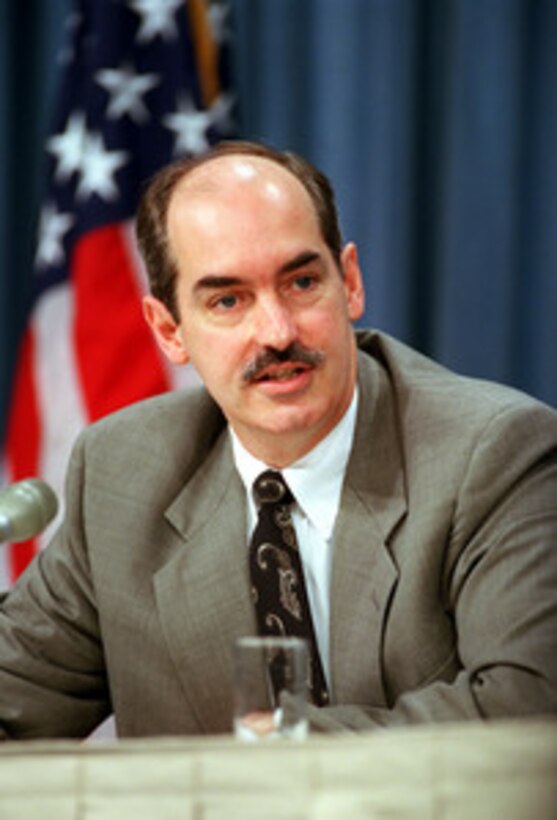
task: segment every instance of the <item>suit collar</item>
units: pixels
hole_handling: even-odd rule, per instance
[[[233,461],[227,428],[224,427],[214,447],[200,467],[181,489],[165,512],[166,519],[186,542],[201,528],[211,521],[228,490],[230,485],[237,477]]]
[[[358,355],[358,380],[361,396],[353,448],[347,469],[346,482],[359,496],[371,515],[386,542],[392,531],[406,511],[407,501],[404,460],[398,426],[399,409],[396,402],[395,393],[387,372],[374,358],[360,351]]]
[[[389,551],[389,539],[404,516],[407,508],[402,450],[397,430],[397,410],[391,385],[383,368],[370,356],[359,353],[360,402],[354,445],[347,469],[340,510],[335,529],[335,544],[331,590],[331,669],[334,700],[340,703],[386,705],[386,694],[383,686],[381,657],[387,613],[398,578],[398,570]]]

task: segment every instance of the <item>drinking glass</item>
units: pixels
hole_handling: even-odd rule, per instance
[[[251,636],[238,639],[235,646],[235,693],[234,734],[238,739],[246,741],[262,741],[286,738],[301,740],[307,736],[307,720],[308,648],[305,640],[289,637],[255,637]]]

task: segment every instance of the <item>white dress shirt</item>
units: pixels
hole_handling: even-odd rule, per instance
[[[312,450],[300,459],[281,471],[296,500],[292,513],[303,569],[316,637],[327,682],[330,689],[329,640],[330,605],[329,600],[333,545],[333,530],[339,508],[344,476],[353,440],[357,413],[358,393],[356,388],[350,405],[344,416],[331,432]],[[230,427],[235,463],[247,491],[247,545],[257,521],[257,510],[253,495],[253,482],[261,472],[271,468],[250,454],[243,446]]]

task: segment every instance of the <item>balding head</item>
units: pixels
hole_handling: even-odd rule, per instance
[[[303,188],[315,213],[321,235],[339,268],[342,242],[333,190],[328,179],[308,162],[295,154],[277,151],[255,143],[231,142],[222,144],[200,157],[182,159],[163,169],[153,178],[139,205],[136,228],[139,247],[147,268],[151,292],[165,304],[175,318],[179,319],[176,302],[176,284],[177,270],[168,234],[169,206],[177,200],[183,205],[189,197],[214,194],[216,199],[234,195],[234,190],[260,185],[261,196],[274,197],[280,186],[273,187],[273,175],[278,182],[286,174],[294,178]],[[263,168],[267,171],[266,176],[259,173]]]

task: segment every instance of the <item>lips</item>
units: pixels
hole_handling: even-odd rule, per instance
[[[286,382],[291,380],[308,371],[310,368],[304,365],[293,364],[283,365],[284,366],[269,368],[253,380],[256,382]]]
[[[310,371],[322,364],[324,360],[324,355],[321,351],[309,349],[299,342],[294,342],[285,349],[266,348],[258,353],[252,360],[247,363],[242,374],[242,379],[245,385],[249,385],[266,383],[275,384],[285,383],[302,377]]]
[[[248,384],[260,392],[269,399],[282,401],[297,398],[308,389],[312,382],[312,377],[315,367],[295,362],[287,362],[268,366],[259,372]]]

